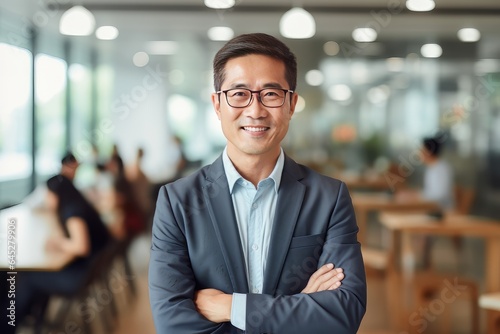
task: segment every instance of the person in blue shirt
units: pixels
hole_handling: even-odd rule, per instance
[[[289,158],[281,146],[294,112],[298,97],[296,91],[297,65],[295,56],[286,45],[276,38],[266,34],[257,33],[236,36],[218,51],[213,62],[215,91],[212,95],[212,103],[227,141],[224,151],[215,162],[186,177],[160,188],[153,225],[149,277],[150,301],[156,330],[158,334],[227,333],[316,333],[356,333],[366,310],[366,283],[364,267],[357,235],[358,228],[347,187],[341,181],[321,175]]]
[[[449,211],[453,210],[455,205],[454,200],[454,193],[453,189],[454,185],[454,175],[453,170],[448,162],[441,158],[442,143],[441,136],[433,137],[424,138],[422,142],[421,156],[425,166],[424,176],[423,180],[422,197],[428,200],[436,201],[444,211]]]

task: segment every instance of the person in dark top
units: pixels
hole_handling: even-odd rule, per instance
[[[114,194],[113,198],[114,204],[114,208],[117,214],[117,218],[111,228],[114,237],[121,240],[131,240],[146,229],[146,214],[141,208],[135,196],[131,182],[127,179],[123,161],[117,152],[111,158],[107,165],[107,168],[113,176],[113,186]]]
[[[48,196],[53,198],[48,200],[53,202],[49,205],[56,210],[62,228],[66,237],[55,237],[49,240],[47,247],[56,249],[63,252],[72,253],[75,257],[75,261],[88,261],[103,248],[106,246],[110,239],[110,235],[108,230],[101,219],[97,211],[76,188],[69,179],[61,175],[58,175],[51,178],[47,181],[47,187],[49,192]]]
[[[74,180],[76,173],[77,170],[80,164],[76,158],[73,154],[73,153],[68,151],[62,159],[61,162],[61,170],[60,174],[63,175],[72,181]]]
[[[108,244],[111,240],[111,236],[96,210],[75,187],[70,179],[60,174],[48,179],[47,184],[48,191],[47,198],[47,207],[55,211],[65,236],[54,236],[48,240],[47,249],[65,253],[73,260],[60,271],[52,272],[19,272],[16,293],[16,323],[20,324],[34,302],[47,299],[51,294],[73,295],[82,287],[89,272],[93,261]],[[0,333],[14,333],[16,328],[11,326],[5,326],[6,321],[2,321],[0,328]]]

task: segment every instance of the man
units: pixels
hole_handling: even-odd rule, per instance
[[[436,202],[440,206],[441,213],[453,211],[455,209],[454,190],[454,175],[453,170],[448,162],[441,158],[442,145],[446,139],[446,134],[438,134],[434,137],[427,137],[422,139],[422,143],[418,153],[421,161],[424,165],[424,172],[421,190],[413,189],[402,189],[397,191],[396,195],[399,199],[407,201],[418,199],[423,199]]]
[[[453,171],[450,165],[444,160],[440,158],[441,148],[443,139],[442,135],[435,138],[431,137],[423,139],[421,153],[422,160],[426,166],[424,175],[422,196],[426,199],[438,202],[441,207],[444,211],[451,211],[454,207],[454,199],[453,186],[454,182]]]
[[[439,134],[434,137],[427,137],[422,140],[422,146],[420,152],[421,158],[425,166],[422,191],[420,195],[423,199],[436,202],[442,211],[435,214],[441,216],[445,213],[453,211],[455,207],[454,194],[453,190],[454,184],[454,180],[453,171],[450,165],[440,157],[442,146],[446,138],[444,134]],[[419,238],[415,238],[416,242],[415,248],[420,248],[423,254],[422,261],[423,268],[430,268],[432,261],[431,257],[433,245],[436,239],[432,237],[422,236]],[[453,238],[453,245],[457,254],[460,252],[461,244],[461,238]]]
[[[160,191],[154,220],[149,275],[150,298],[157,334],[204,333],[356,333],[365,312],[366,302],[366,282],[360,247],[356,237],[358,229],[347,187],[339,181],[321,175],[296,163],[282,152],[280,144],[286,134],[298,97],[295,91],[297,73],[295,56],[282,42],[267,34],[247,34],[233,38],[216,55],[214,61],[214,83],[216,92],[212,94],[212,102],[228,142],[224,152],[214,163],[187,177],[162,187]]]
[[[61,161],[61,170],[60,174],[66,177],[71,181],[73,181],[75,177],[78,166],[79,168],[79,163],[76,158],[71,152],[67,152]]]
[[[44,208],[46,204],[47,190],[48,192],[45,182],[36,187],[34,191],[27,195],[23,201],[24,204],[34,209],[39,208]],[[78,168],[80,164],[74,155],[69,151],[65,153],[65,154],[61,160],[61,165],[60,174],[68,179],[73,182]]]

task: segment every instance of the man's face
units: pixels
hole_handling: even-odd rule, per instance
[[[257,155],[263,158],[275,159],[280,149],[280,144],[287,132],[290,120],[293,114],[298,96],[294,93],[291,101],[288,92],[283,106],[276,108],[265,107],[257,100],[257,94],[254,94],[251,104],[243,108],[234,108],[228,105],[224,94],[220,93],[220,102],[218,95],[214,93],[212,97],[214,108],[221,123],[223,132],[228,141],[228,154],[233,159],[243,158]],[[256,91],[265,88],[275,88],[290,89],[285,77],[285,66],[283,62],[265,55],[248,55],[231,59],[225,65],[225,79],[220,90],[225,90],[233,88],[245,88]]]
[[[419,154],[420,152],[420,157],[421,161],[425,164],[429,164],[432,160],[432,156],[431,152],[424,147],[422,146],[420,149]]]
[[[61,170],[61,174],[71,180],[74,180],[79,163],[77,162],[69,162],[62,164]]]

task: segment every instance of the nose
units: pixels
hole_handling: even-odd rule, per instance
[[[261,118],[266,116],[267,114],[267,110],[260,101],[260,97],[259,93],[252,93],[252,98],[249,105],[245,108],[245,115],[246,115],[253,118]]]

